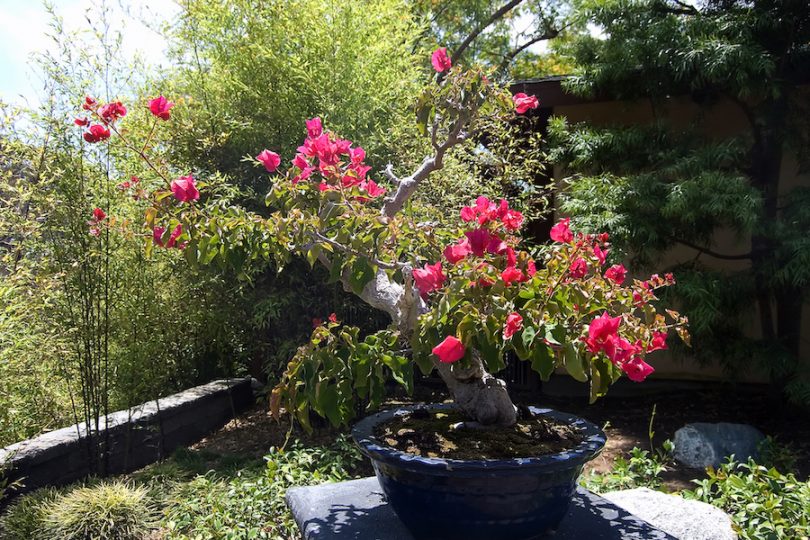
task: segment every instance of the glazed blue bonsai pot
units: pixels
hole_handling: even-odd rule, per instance
[[[537,457],[493,460],[459,460],[421,457],[393,449],[374,436],[375,427],[398,416],[409,414],[417,407],[404,407],[372,415],[359,422],[351,433],[364,454],[370,458],[382,489],[389,503],[402,521],[418,540],[527,540],[540,538],[555,530],[566,513],[584,464],[598,455],[607,440],[603,431],[593,424],[573,415],[552,410],[530,407],[531,412],[559,423],[574,426],[584,435],[583,441],[569,451]],[[427,405],[429,411],[452,410],[453,404]]]

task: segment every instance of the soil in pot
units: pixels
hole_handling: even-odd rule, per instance
[[[465,460],[505,459],[538,457],[570,450],[583,441],[583,436],[578,430],[567,425],[556,423],[545,417],[523,414],[515,425],[508,427],[470,427],[469,419],[457,410],[431,411],[424,409],[418,409],[412,413],[400,416],[375,427],[374,434],[378,439],[396,450],[424,457]]]

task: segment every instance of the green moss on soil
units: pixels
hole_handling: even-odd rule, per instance
[[[555,423],[543,417],[522,418],[512,427],[453,427],[462,422],[469,421],[458,411],[426,411],[419,414],[402,416],[377,426],[374,433],[376,437],[387,445],[401,451],[421,456],[465,460],[502,459],[537,457],[571,449],[583,440],[582,433],[569,426]]]

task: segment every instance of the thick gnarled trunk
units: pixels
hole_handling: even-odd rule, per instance
[[[463,367],[458,363],[448,365],[434,359],[434,364],[440,376],[447,386],[456,404],[472,419],[483,425],[498,425],[509,426],[516,422],[516,408],[510,398],[504,381],[495,377],[487,371],[479,354],[474,351],[470,365]],[[368,283],[359,296],[368,304],[389,314],[403,337],[409,340],[416,328],[418,317],[428,309],[414,287],[409,268],[402,271],[405,277],[405,285],[391,281],[386,273],[380,269],[373,281]],[[344,279],[344,288],[349,291],[348,279]]]
[[[516,422],[516,408],[510,398],[504,381],[487,372],[479,355],[474,351],[471,367],[463,368],[456,364],[449,365],[436,361],[434,365],[453,396],[454,402],[470,417],[483,425],[495,425],[510,426]]]

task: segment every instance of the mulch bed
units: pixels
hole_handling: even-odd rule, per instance
[[[719,386],[697,390],[661,390],[652,395],[636,396],[609,396],[590,406],[584,398],[548,396],[535,392],[516,396],[517,402],[544,406],[579,415],[605,428],[609,440],[602,454],[587,466],[586,470],[609,471],[615,458],[626,453],[634,447],[649,449],[650,442],[648,433],[653,406],[657,410],[653,421],[654,443],[657,447],[666,439],[672,439],[677,429],[690,422],[730,422],[751,424],[796,451],[798,458],[796,474],[803,479],[810,477],[810,418],[807,413],[791,409],[775,401],[755,387]],[[270,416],[265,404],[259,404],[191,448],[220,454],[261,457],[272,447],[283,446],[290,426],[286,421],[276,422]],[[676,464],[664,477],[667,489],[674,490],[692,487],[691,479],[703,477],[703,470],[689,469]],[[328,445],[339,432],[325,425],[309,435],[296,428],[291,437],[306,445]],[[424,386],[418,389],[415,398],[400,398],[388,400],[391,406],[417,401],[430,402],[442,401],[446,396],[439,389]],[[369,475],[374,473],[365,461],[355,473]]]

